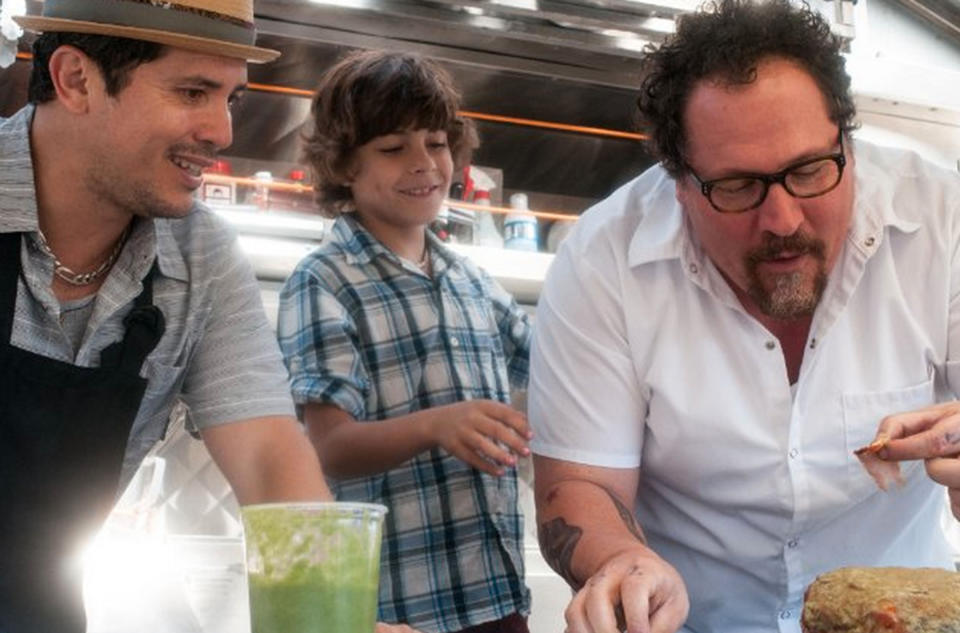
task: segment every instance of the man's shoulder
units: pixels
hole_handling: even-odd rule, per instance
[[[957,172],[932,162],[915,151],[903,148],[883,146],[864,141],[858,140],[855,147],[855,154],[858,167],[866,175],[873,176],[895,185],[914,180],[920,183],[941,183],[954,186],[960,182]]]
[[[22,108],[8,117],[0,117],[0,139],[10,135],[22,135],[25,129],[26,129],[34,111],[34,106],[28,105]]]
[[[24,161],[29,159],[30,155],[29,135],[28,130],[33,110],[33,106],[27,106],[7,118],[0,118],[0,155],[6,162],[19,160]]]
[[[162,270],[179,271],[193,280],[211,279],[236,265],[247,265],[237,246],[237,237],[234,228],[225,220],[198,201],[188,215],[178,218],[153,218],[156,237],[156,247]]]
[[[951,170],[931,162],[912,150],[880,146],[858,140],[855,149],[858,195],[862,202],[880,211],[887,223],[899,220],[923,224],[934,218],[941,218],[955,206],[960,198],[960,175]]]

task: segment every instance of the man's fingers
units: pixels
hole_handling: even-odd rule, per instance
[[[564,613],[565,620],[567,624],[566,629],[566,633],[597,633],[591,627],[586,615],[585,606],[587,591],[584,589],[575,594],[568,605]]]
[[[951,510],[955,518],[960,522],[960,488],[953,488],[948,491],[950,503]]]
[[[651,633],[676,633],[685,622],[689,612],[689,602],[686,592],[670,591],[665,588],[660,594],[666,596],[660,603],[651,605],[650,625]]]
[[[915,431],[911,431],[909,427],[904,427],[904,432],[900,434],[900,439],[892,439],[879,454],[885,460],[898,460],[921,459],[940,457],[960,453],[960,413],[954,412],[941,412],[941,417],[931,423],[926,419],[922,425],[914,426]]]
[[[925,465],[927,473],[932,480],[945,486],[952,489],[960,489],[960,457],[956,456],[936,458],[926,460]]]
[[[583,590],[586,594],[584,606],[587,622],[594,633],[619,633],[619,629],[614,608],[614,597],[610,594],[615,593],[615,588],[608,587],[602,574],[589,579],[587,587]]]
[[[619,633],[622,629],[624,618],[624,613],[621,604],[621,590],[622,576],[615,567],[609,567],[599,572],[589,579],[584,590],[586,597],[585,607],[589,624],[596,633]]]
[[[927,407],[921,409],[887,416],[880,423],[877,435],[885,433],[892,439],[898,439],[916,434],[930,428],[945,416],[954,413],[960,412],[960,403],[953,401]]]
[[[634,565],[627,571],[621,584],[620,601],[622,605],[628,633],[648,633],[650,629],[650,597],[653,589],[648,586],[650,579],[641,567]]]
[[[651,633],[676,633],[684,623],[688,614],[688,605],[675,600],[670,600],[656,609],[650,618],[650,629]],[[627,630],[632,633],[632,630]]]

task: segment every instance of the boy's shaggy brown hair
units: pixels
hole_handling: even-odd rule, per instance
[[[344,184],[348,178],[346,173],[356,149],[377,137],[408,129],[445,130],[455,167],[462,167],[468,163],[477,138],[472,122],[459,116],[460,97],[448,73],[437,64],[414,54],[379,51],[359,51],[350,54],[325,72],[321,79],[311,106],[311,131],[305,137],[304,159],[312,171],[319,204],[324,213],[333,217],[351,205],[352,197],[350,188]]]

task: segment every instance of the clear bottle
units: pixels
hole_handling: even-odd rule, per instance
[[[510,205],[515,211],[506,216],[504,224],[504,247],[510,249],[536,252],[538,248],[538,231],[537,218],[529,211],[527,194],[522,193],[515,193],[510,196]]]
[[[259,171],[254,174],[254,179],[260,183],[255,186],[254,198],[255,204],[260,210],[268,210],[270,206],[270,189],[269,184],[274,180],[270,171]]]
[[[475,243],[479,245],[499,248],[503,248],[504,244],[504,239],[498,230],[492,213],[478,208],[476,215]],[[477,189],[474,193],[474,197],[473,202],[478,205],[491,206],[490,192],[485,190]]]

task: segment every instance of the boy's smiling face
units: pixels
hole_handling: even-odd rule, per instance
[[[376,137],[355,150],[350,163],[348,182],[359,219],[369,229],[376,234],[378,228],[390,231],[421,228],[433,221],[439,212],[450,187],[453,169],[453,161],[447,141],[447,134],[444,130],[408,129]]]

